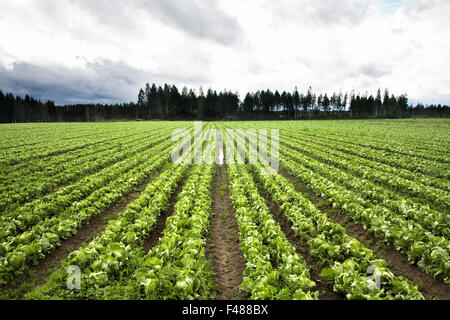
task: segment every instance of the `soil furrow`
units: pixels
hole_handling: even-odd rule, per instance
[[[321,211],[327,214],[332,221],[339,223],[346,229],[346,233],[358,240],[368,248],[372,249],[377,255],[387,261],[390,270],[397,276],[403,276],[418,285],[421,292],[426,299],[437,299],[450,300],[450,287],[446,284],[434,278],[430,275],[422,271],[417,265],[409,263],[406,255],[398,251],[391,245],[384,243],[377,239],[372,235],[367,233],[362,224],[351,221],[342,213],[330,206],[312,190],[298,179],[290,174],[286,170],[282,169],[280,171],[284,177],[288,179],[291,183]]]
[[[334,163],[330,163],[324,160],[319,157],[299,148],[286,144],[282,142],[281,144],[285,147],[295,151],[315,160],[325,165],[329,166],[333,168],[341,171],[346,174],[351,178],[364,179],[368,182],[388,191],[395,193],[402,197],[407,198],[413,201],[422,205],[428,205],[432,209],[436,211],[442,211],[442,207],[419,196],[409,194],[405,189],[399,189],[382,182],[376,181],[371,180],[370,178],[364,177],[360,174],[350,172],[347,168]],[[434,188],[440,191],[446,191],[432,186],[426,185],[428,187]],[[364,166],[367,169],[373,170],[370,167]],[[413,182],[415,182],[409,179],[404,179]],[[344,188],[349,189],[343,185]],[[329,178],[324,177],[325,179]],[[321,175],[320,173],[317,174]]]
[[[259,193],[266,201],[268,208],[274,219],[280,226],[287,239],[295,249],[297,253],[304,258],[307,265],[310,269],[310,276],[317,286],[316,288],[319,292],[319,298],[322,300],[344,300],[346,297],[338,293],[334,292],[332,286],[329,284],[320,280],[319,275],[322,269],[327,266],[320,266],[318,260],[309,254],[309,247],[307,243],[299,239],[292,228],[292,223],[285,218],[280,212],[280,208],[267,193],[259,183],[257,183]]]
[[[34,279],[33,288],[43,285],[47,280],[49,275],[59,266],[60,262],[64,259],[71,253],[90,241],[104,230],[107,225],[109,220],[114,219],[122,211],[126,208],[128,204],[139,198],[146,185],[162,172],[163,167],[158,169],[130,192],[119,200],[115,202],[108,208],[101,213],[95,216],[83,227],[77,231],[74,235],[67,239],[61,241],[60,245],[46,256],[37,266],[32,267],[27,278]],[[25,292],[21,292],[21,299],[23,299]]]
[[[245,266],[242,253],[239,249],[239,233],[237,223],[234,217],[232,203],[230,198],[229,183],[225,165],[217,166],[217,174],[213,181],[211,194],[212,198],[212,215],[206,255],[211,262],[215,274],[214,280],[218,287],[217,296],[217,300],[246,299],[246,294],[240,291],[239,287],[242,282]]]
[[[170,200],[170,204],[167,210],[164,211],[158,218],[154,227],[148,237],[144,242],[143,249],[144,247],[144,254],[147,254],[159,241],[165,228],[167,218],[173,214],[175,204],[177,201],[178,196],[182,189],[185,183],[186,179],[191,171],[189,168],[188,171],[180,182],[175,190],[172,194]]]

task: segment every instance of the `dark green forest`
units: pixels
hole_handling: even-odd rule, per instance
[[[255,120],[334,119],[387,118],[398,118],[422,116],[431,117],[450,117],[450,109],[449,105],[428,105],[418,104],[414,106],[408,103],[408,98],[405,94],[398,96],[389,93],[389,89],[380,90],[374,95],[350,93],[316,94],[311,87],[304,93],[300,92],[296,88],[293,92],[264,90],[248,93],[241,100],[238,93],[227,91],[216,91],[209,88],[205,93],[202,88],[198,91],[184,87],[180,92],[175,85],[169,85],[159,86],[147,84],[144,88],[140,90],[136,102],[109,105],[103,104],[82,104],[58,106],[52,101],[43,102],[27,95],[23,97],[0,91],[0,123],[40,122],[79,122],[129,120]]]

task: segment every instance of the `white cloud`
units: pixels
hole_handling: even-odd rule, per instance
[[[386,0],[286,0],[278,1],[260,0],[170,1],[154,0],[150,1],[136,0],[129,1],[77,0],[68,1],[52,0],[0,0],[0,66],[0,83],[14,90],[13,84],[27,79],[27,72],[39,71],[45,80],[64,73],[55,70],[66,70],[69,76],[60,77],[67,85],[58,87],[57,96],[63,96],[64,88],[69,88],[72,82],[80,83],[85,82],[99,90],[99,94],[117,101],[133,99],[146,81],[160,83],[164,81],[182,86],[225,88],[240,92],[242,97],[247,90],[268,89],[291,90],[296,86],[303,91],[311,84],[316,91],[331,92],[341,90],[348,91],[375,92],[377,88],[389,87],[396,94],[407,93],[412,101],[448,103],[450,99],[450,44],[446,39],[450,33],[450,3],[446,0],[406,0],[395,10],[386,10]],[[35,89],[45,85],[46,90],[36,90],[37,96],[43,92],[49,96],[39,98],[53,98],[51,88],[39,75],[30,74]],[[75,96],[64,100],[82,99],[85,86],[79,84],[79,90],[66,92]],[[121,90],[117,90],[118,80],[125,76],[130,80]],[[96,67],[97,76],[88,77],[94,66],[108,65],[108,69]],[[97,99],[87,88],[86,99],[90,101]]]

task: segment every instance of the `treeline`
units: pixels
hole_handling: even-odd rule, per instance
[[[258,91],[254,93],[247,93],[240,107],[240,111],[243,117],[249,119],[255,118],[262,119],[274,119],[278,118],[295,119],[307,117],[315,117],[317,113],[321,111],[328,112],[332,111],[343,112],[347,105],[348,95],[338,94],[334,93],[330,98],[327,94],[317,96],[312,91],[311,86],[305,94],[298,92],[297,87],[292,93],[284,91],[280,93],[277,91],[274,92],[270,90],[262,91]]]
[[[136,104],[132,103],[111,105],[99,104],[90,104],[58,106],[52,101],[43,102],[27,95],[23,98],[19,96],[15,96],[10,93],[4,94],[0,89],[0,123],[46,122],[80,122],[122,120],[132,120],[136,119]]]
[[[375,96],[366,94],[345,93],[321,94],[317,96],[310,87],[305,94],[301,93],[296,89],[292,92],[282,92],[281,94],[277,91],[273,92],[269,90],[252,93],[247,93],[242,104],[241,109],[244,116],[250,119],[255,117],[262,118],[308,119],[361,118],[392,118],[415,115],[445,116],[450,111],[448,106],[426,106],[420,105],[422,109],[417,109],[412,106],[408,105],[408,99],[405,94],[398,96],[390,95],[387,88],[382,96],[380,88]]]
[[[55,105],[51,100],[44,103],[27,95],[23,98],[19,96],[15,96],[10,93],[4,94],[0,89],[0,122],[3,123],[30,122],[48,122],[55,121],[56,117],[57,109]]]
[[[450,117],[450,107],[446,105],[426,105],[418,104],[414,107],[408,104],[408,99],[406,95],[397,96],[390,94],[387,88],[382,94],[380,89],[375,95],[349,93],[315,94],[311,87],[304,93],[299,92],[296,87],[294,92],[263,90],[247,93],[242,102],[237,94],[227,90],[218,92],[209,88],[205,94],[201,87],[197,95],[196,90],[184,88],[180,91],[173,85],[158,86],[148,84],[139,91],[137,103],[133,102],[113,105],[97,104],[83,104],[58,106],[52,101],[42,102],[27,95],[23,98],[10,93],[4,94],[0,89],[0,122],[5,123],[28,122],[78,122],[126,120],[232,120],[303,119],[341,119],[364,118],[396,118],[416,116],[443,117]]]
[[[19,96],[15,96],[10,93],[5,95],[0,89],[0,123],[30,122],[73,122],[107,121],[118,120],[192,120],[201,119],[206,120],[227,119],[238,116],[239,98],[237,94],[227,91],[219,92],[209,89],[205,95],[201,88],[198,94],[184,87],[180,93],[176,86],[164,85],[164,87],[147,84],[145,90],[140,90],[137,103],[133,102],[113,105],[99,104],[83,104],[56,106],[53,101],[42,102],[27,95],[23,98]]]
[[[175,85],[169,85],[165,84],[164,87],[153,85],[147,83],[144,89],[139,90],[137,105],[137,116],[141,119],[182,120],[192,120],[196,119],[211,120],[224,119],[228,117],[236,116],[239,108],[239,99],[238,94],[228,91],[218,92],[209,88],[206,95],[201,87],[198,95],[191,89],[183,88],[180,93]]]

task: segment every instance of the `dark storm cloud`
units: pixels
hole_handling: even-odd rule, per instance
[[[225,45],[230,45],[236,42],[240,38],[241,28],[236,18],[230,16],[221,10],[219,3],[215,0],[186,0],[182,1],[166,0],[150,0],[114,1],[114,2],[102,0],[79,0],[74,2],[83,9],[96,17],[99,22],[117,28],[130,30],[139,28],[140,21],[135,19],[137,19],[136,12],[143,11],[150,17],[148,18],[157,20],[164,24],[181,31],[193,37],[201,39],[210,40]]]
[[[122,63],[104,60],[96,63],[88,63],[85,68],[73,69],[55,66],[47,67],[25,63],[14,63],[10,70],[0,66],[0,88],[5,92],[11,92],[18,95],[28,94],[36,98],[44,100],[50,99],[59,104],[90,103],[115,103],[135,101],[139,89],[144,86],[146,82],[165,83],[178,83],[182,82],[197,83],[204,81],[204,79],[184,79],[176,76],[164,75],[165,76],[139,70]]]

